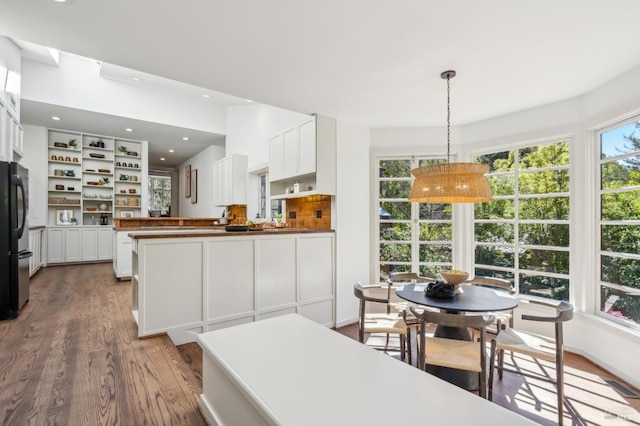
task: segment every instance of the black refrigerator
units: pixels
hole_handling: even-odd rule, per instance
[[[21,307],[29,300],[29,258],[32,254],[29,248],[28,205],[28,170],[16,162],[0,162],[0,320],[17,317]]]

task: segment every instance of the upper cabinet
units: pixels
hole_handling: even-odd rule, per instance
[[[1,101],[0,104],[0,161],[14,161],[13,152],[21,158],[23,154],[23,129],[18,120],[5,106]]]
[[[336,189],[336,120],[316,115],[309,120],[270,139],[269,177],[271,198],[282,199],[318,194],[329,195],[335,195]]]
[[[215,206],[246,205],[247,199],[248,156],[235,154],[218,161],[213,164],[213,198]]]

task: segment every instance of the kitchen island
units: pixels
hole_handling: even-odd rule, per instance
[[[301,229],[279,229],[245,232],[228,232],[221,228],[201,228],[177,229],[149,229],[133,231],[128,234],[132,241],[132,310],[137,323],[139,337],[167,333],[175,344],[193,342],[200,333],[290,313],[297,313],[325,326],[335,326],[335,233],[329,230]]]

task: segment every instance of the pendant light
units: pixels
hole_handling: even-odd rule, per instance
[[[451,163],[450,158],[450,79],[456,76],[456,71],[449,70],[442,73],[440,77],[447,80],[447,163],[429,165],[417,168],[410,171],[415,177],[408,200],[412,202],[431,203],[475,203],[491,201],[492,196],[489,184],[485,174],[489,169],[489,165],[478,163]]]

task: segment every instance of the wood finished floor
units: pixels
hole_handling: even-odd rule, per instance
[[[72,425],[141,425],[204,425],[205,421],[197,408],[198,396],[201,392],[202,351],[196,343],[175,347],[167,336],[138,340],[137,328],[131,315],[131,285],[129,281],[118,282],[113,275],[111,264],[101,264],[46,267],[32,278],[30,302],[23,309],[18,319],[0,322],[0,425],[49,424]],[[565,424],[582,425],[640,425],[640,399],[623,399],[602,380],[612,376],[580,356],[568,354],[566,358],[566,390],[568,405]],[[556,424],[556,407],[553,387],[543,382],[505,373],[505,381],[496,383],[494,401],[545,426]],[[519,368],[540,372],[540,365],[525,358],[515,358]],[[356,326],[347,326],[337,330],[352,339],[357,335]],[[487,424],[488,419],[479,419],[478,424]],[[553,369],[546,368],[547,373],[553,375]]]

